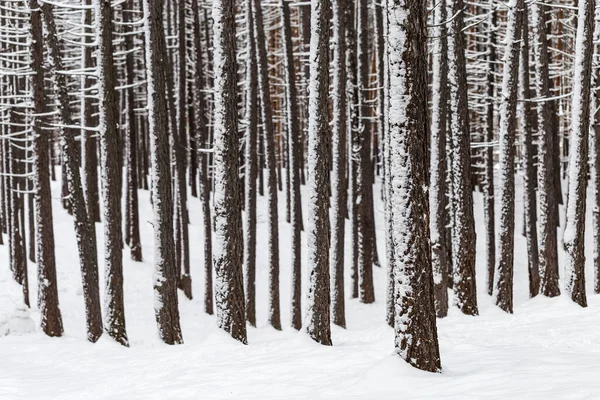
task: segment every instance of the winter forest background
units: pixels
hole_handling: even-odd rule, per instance
[[[0,386],[0,399],[328,398],[333,399],[595,398],[599,390],[600,253],[600,5],[592,0],[474,0],[0,0],[0,230]]]

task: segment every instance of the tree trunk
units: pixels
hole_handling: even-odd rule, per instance
[[[274,130],[272,121],[273,117],[269,84],[268,71],[269,67],[268,62],[261,4],[261,0],[254,0],[253,6],[254,14],[254,26],[256,43],[259,92],[263,125],[264,142],[266,157],[266,165],[268,172],[267,182],[268,198],[268,208],[269,254],[268,258],[269,266],[269,322],[276,330],[281,330],[279,288],[279,244],[277,192],[278,187],[277,178],[277,162],[276,158]]]
[[[573,85],[570,145],[568,202],[566,212],[566,224],[564,238],[566,251],[565,256],[565,289],[574,302],[583,307],[587,307],[585,283],[585,254],[584,250],[586,203],[586,193],[588,177],[588,147],[591,81],[595,2],[590,0],[580,0],[579,3],[573,79]]]
[[[493,294],[495,266],[496,261],[495,242],[495,210],[494,179],[494,148],[491,144],[494,139],[495,124],[494,117],[494,101],[495,93],[494,86],[497,58],[496,53],[497,39],[496,41],[497,18],[497,12],[495,6],[495,0],[489,0],[491,14],[487,28],[488,41],[487,46],[488,50],[487,61],[486,79],[487,93],[488,98],[486,108],[486,134],[485,141],[487,144],[484,150],[484,173],[483,186],[484,208],[484,218],[486,229],[485,235],[487,283],[487,291],[490,296]]]
[[[301,136],[301,128],[297,113],[299,106],[297,98],[295,67],[293,55],[292,30],[291,26],[289,5],[287,1],[280,0],[280,8],[282,23],[282,32],[284,51],[284,62],[286,86],[286,107],[285,114],[287,119],[288,135],[288,165],[290,184],[290,221],[292,234],[291,249],[292,283],[291,310],[291,324],[294,329],[300,330],[302,325],[301,302],[301,236],[302,222],[300,184],[300,155],[301,147],[299,143]],[[342,215],[342,225],[344,220]]]
[[[76,151],[76,130],[70,109],[67,88],[66,76],[58,72],[64,70],[61,56],[59,39],[54,18],[54,7],[48,3],[42,3],[41,8],[46,30],[45,36],[50,55],[55,92],[57,96],[59,105],[60,119],[63,128],[59,130],[61,140],[63,156],[63,167],[71,200],[71,207],[78,248],[79,261],[82,275],[83,291],[85,302],[88,341],[96,342],[103,332],[99,288],[97,244],[94,223],[89,217],[86,206]]]
[[[523,17],[520,64],[520,75],[521,91],[519,96],[522,101],[521,105],[523,137],[523,151],[524,175],[523,181],[524,203],[524,224],[527,243],[529,279],[529,291],[530,297],[535,297],[539,292],[540,279],[539,274],[539,255],[537,229],[536,171],[535,164],[535,149],[533,141],[533,131],[535,124],[535,116],[528,101],[531,97],[530,83],[529,48],[528,10],[526,4],[523,9]]]
[[[475,272],[475,262],[476,242],[471,184],[470,145],[470,137],[467,92],[467,82],[465,58],[464,17],[464,0],[447,0],[448,15],[454,16],[450,23],[448,39],[449,69],[448,77],[450,88],[450,105],[452,140],[452,193],[453,215],[452,254],[454,303],[465,315],[478,315]]]
[[[47,336],[62,336],[63,330],[62,318],[59,306],[55,258],[55,248],[49,171],[48,148],[49,141],[43,130],[44,118],[47,111],[44,90],[44,68],[43,32],[40,7],[36,0],[30,0],[30,38],[31,68],[34,73],[30,79],[35,115],[33,121],[33,152],[34,156],[33,173],[33,178],[35,186],[36,236],[37,249],[36,258],[38,269],[38,305],[41,316],[41,328]]]
[[[199,154],[199,167],[200,183],[199,192],[203,218],[204,250],[205,287],[204,296],[204,309],[207,314],[213,315],[213,282],[212,231],[211,209],[210,202],[210,186],[208,176],[208,170],[209,156],[207,152],[203,151]],[[199,149],[206,150],[209,136],[208,129],[207,110],[205,98],[202,90],[204,87],[204,78],[202,50],[199,9],[198,0],[192,0],[192,12],[194,16],[194,44],[196,60],[194,72],[194,82],[196,89],[194,92],[194,105],[195,119],[198,126],[198,135],[196,139]]]
[[[324,345],[331,345],[330,309],[329,230],[329,174],[328,167],[330,130],[328,120],[329,68],[330,10],[331,1],[327,0],[311,0],[311,20],[310,75],[308,149],[308,168],[310,172],[308,179],[307,258],[309,273],[309,284],[307,298],[306,331],[313,340]]]
[[[592,87],[597,89],[592,91],[590,106],[592,123],[591,138],[590,144],[591,174],[594,195],[593,210],[593,219],[592,223],[594,240],[593,247],[594,281],[594,293],[600,293],[600,113],[597,108],[600,104],[600,91],[599,87],[600,81],[600,76],[598,68],[596,67],[592,69]],[[595,27],[593,40],[595,47],[593,65],[597,66],[600,59],[600,24],[596,22]],[[600,7],[596,7],[595,16],[597,22],[600,18]]]
[[[396,0],[388,6],[390,24],[388,37],[390,53],[390,112],[390,160],[391,196],[395,251],[395,346],[400,357],[413,366],[426,371],[438,372],[441,368],[435,316],[431,254],[429,241],[428,172],[428,129],[427,98],[426,3],[419,0],[408,0],[403,3]]]
[[[97,138],[95,132],[85,128],[95,128],[98,124],[97,110],[93,100],[89,98],[91,89],[95,84],[95,80],[88,76],[81,77],[82,91],[85,95],[81,99],[81,130],[83,175],[82,181],[87,212],[93,222],[100,222],[100,214],[98,184],[98,171]],[[84,28],[84,33],[82,51],[82,68],[93,68],[94,66],[92,41],[93,30],[89,28]],[[84,27],[91,26],[93,22],[92,9],[86,9],[83,13],[82,23]],[[90,7],[92,0],[85,0],[85,5]]]
[[[160,337],[166,344],[179,344],[183,342],[179,320],[173,229],[173,205],[170,161],[169,130],[165,92],[166,86],[165,63],[168,62],[162,16],[163,0],[144,0],[145,30],[147,43],[146,52],[148,95],[148,107],[150,142],[153,171],[152,192],[154,216],[153,220],[155,244],[154,267],[154,279],[155,313]]]
[[[215,108],[214,131],[214,181],[215,185],[213,206],[215,213],[215,226],[217,238],[214,255],[214,263],[216,274],[216,288],[217,322],[219,327],[227,332],[235,339],[247,344],[242,266],[243,259],[242,226],[238,172],[238,145],[236,95],[235,28],[234,0],[213,0],[214,62],[214,100]]]
[[[257,158],[256,160],[258,121],[257,98],[257,65],[254,20],[252,13],[253,0],[245,1],[247,27],[246,60],[246,118],[247,124],[245,142],[245,215],[246,221],[244,235],[244,256],[246,307],[246,319],[251,326],[256,327],[256,196]]]
[[[127,52],[126,59],[126,73],[127,87],[126,93],[127,101],[127,116],[128,126],[126,130],[127,134],[127,179],[126,186],[127,194],[126,199],[128,200],[125,205],[127,226],[128,230],[127,234],[130,251],[131,259],[135,261],[142,261],[142,250],[140,238],[138,195],[137,149],[138,141],[137,134],[138,128],[135,111],[134,71],[133,34],[135,29],[131,24],[133,21],[130,15],[135,12],[135,2],[130,0],[126,3],[129,9],[123,12],[123,22],[125,25],[126,35],[124,36],[125,44],[125,48]]]
[[[345,221],[347,197],[346,172],[347,159],[346,154],[347,138],[346,64],[345,29],[344,18],[345,0],[332,0],[333,18],[332,22],[333,28],[333,110],[332,133],[332,215],[331,250],[332,294],[331,301],[333,324],[346,328],[345,310],[344,265]]]
[[[546,296],[551,297],[560,295],[558,269],[557,240],[556,229],[557,205],[555,196],[554,177],[554,169],[559,165],[554,165],[551,145],[553,140],[550,136],[552,131],[551,105],[548,101],[537,103],[538,173],[539,208],[540,212],[538,225],[539,237],[539,254],[541,293]],[[546,5],[535,2],[532,6],[532,19],[534,23],[534,46],[536,98],[551,98],[549,85],[550,81],[548,66],[549,61],[546,32]]]
[[[447,58],[447,31],[444,24],[447,17],[445,0],[442,0],[435,8],[433,39],[433,58],[432,103],[430,167],[430,221],[432,261],[436,315],[441,318],[446,317],[448,310],[448,274],[450,269],[445,232],[445,227],[447,219],[447,205],[445,184],[446,174],[446,125],[448,94],[448,86],[447,75],[448,71]]]
[[[371,114],[368,102],[369,77],[368,36],[368,0],[358,0],[357,9],[357,61],[358,115],[358,138],[356,186],[355,188],[358,214],[358,248],[359,298],[361,302],[369,304],[375,301],[373,281],[373,250],[374,246],[373,237],[374,229],[372,215],[372,204],[369,200],[372,196],[371,135],[372,137],[371,125],[369,121]]]
[[[500,141],[500,199],[501,207],[499,241],[498,245],[499,255],[496,266],[495,279],[495,303],[503,310],[509,313],[513,313],[513,285],[514,263],[514,219],[515,197],[514,167],[515,155],[515,134],[517,118],[517,101],[519,77],[519,62],[520,44],[522,29],[524,0],[510,0],[508,4],[508,18],[505,42],[504,70],[501,96],[499,133]]]
[[[105,328],[108,334],[119,343],[125,346],[129,345],[126,332],[123,293],[122,232],[121,203],[121,183],[118,158],[119,152],[118,124],[119,118],[117,93],[115,89],[116,83],[116,73],[114,65],[113,50],[112,6],[110,0],[98,0],[95,5],[97,25],[96,39],[98,46],[98,54],[97,58],[99,75],[98,81],[100,125],[100,134],[103,211],[105,246]]]

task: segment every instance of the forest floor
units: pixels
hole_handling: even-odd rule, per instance
[[[480,317],[467,317],[452,309],[448,317],[437,322],[443,370],[441,374],[424,373],[410,368],[394,354],[394,333],[385,323],[385,265],[375,269],[376,304],[366,305],[347,299],[347,329],[333,328],[333,347],[322,347],[289,327],[290,270],[289,259],[290,228],[286,222],[280,223],[282,333],[267,325],[267,224],[265,198],[258,198],[257,328],[248,328],[249,346],[238,344],[216,328],[215,317],[203,313],[203,271],[202,220],[199,200],[193,197],[189,203],[190,215],[191,265],[194,299],[189,301],[180,293],[180,312],[185,345],[172,347],[162,344],[157,335],[154,315],[152,280],[153,238],[149,192],[140,191],[140,220],[144,263],[129,261],[128,248],[124,249],[124,279],[126,322],[131,348],[123,348],[104,335],[96,345],[86,342],[83,296],[72,219],[60,206],[58,185],[53,183],[53,198],[59,295],[65,330],[63,338],[48,338],[38,329],[39,313],[34,306],[31,313],[19,309],[20,289],[13,283],[8,266],[8,246],[0,247],[0,337],[0,363],[0,399],[112,399],[345,399],[593,399],[600,393],[600,296],[592,294],[593,277],[590,223],[586,233],[588,309],[581,309],[565,297],[528,299],[527,258],[521,223],[522,207],[521,180],[517,181],[514,315],[507,315],[494,306],[486,291],[486,275],[484,269],[484,238],[481,195],[475,194],[477,229],[477,280]],[[29,263],[29,270],[32,304],[37,297],[35,264]],[[384,230],[377,230],[380,260],[385,263]],[[378,227],[383,227],[382,205],[377,199],[376,212]],[[103,236],[101,224],[97,224],[98,242],[102,261]],[[284,196],[280,191],[280,220],[285,221]],[[306,284],[306,263],[303,251],[303,279]],[[347,270],[346,279],[347,294],[350,278]],[[562,263],[563,253],[560,247],[559,256]],[[588,222],[592,214],[588,206]]]

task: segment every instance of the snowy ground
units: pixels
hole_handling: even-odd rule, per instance
[[[152,237],[148,192],[140,192],[142,240],[145,262],[130,262],[125,248],[125,302],[127,325],[131,348],[124,348],[104,337],[96,345],[86,342],[82,292],[72,221],[60,206],[58,186],[53,185],[59,295],[65,330],[63,338],[47,338],[37,327],[39,313],[34,308],[30,317],[19,307],[20,289],[12,282],[8,266],[7,245],[0,248],[0,323],[0,399],[251,399],[570,399],[598,399],[600,364],[600,296],[592,295],[591,236],[588,228],[588,309],[581,309],[566,298],[528,300],[528,290],[525,245],[518,216],[515,265],[515,315],[507,315],[495,308],[485,292],[485,284],[481,198],[475,194],[478,235],[478,282],[480,317],[466,317],[452,309],[448,318],[438,321],[443,374],[429,374],[412,369],[393,354],[393,332],[385,323],[385,269],[375,269],[377,303],[368,306],[353,300],[347,302],[348,330],[333,328],[334,347],[321,347],[289,327],[289,224],[281,223],[281,288],[283,333],[273,330],[266,324],[266,251],[258,251],[257,292],[258,329],[249,329],[249,346],[240,345],[216,329],[215,318],[202,313],[202,249],[200,204],[196,198],[190,201],[190,237],[194,300],[190,301],[180,295],[180,307],[185,345],[173,347],[162,345],[156,333],[152,296]],[[262,197],[259,201],[259,249],[266,249],[266,203]],[[35,264],[29,264],[31,300],[36,303]],[[378,231],[379,255],[384,262],[384,231]],[[522,198],[518,179],[516,216],[522,215]],[[376,211],[378,222],[382,226],[382,206],[378,202]],[[98,239],[102,247],[102,228],[97,224]]]

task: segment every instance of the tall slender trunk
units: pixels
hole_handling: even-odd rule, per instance
[[[261,0],[254,0],[253,6],[254,14],[254,25],[256,44],[259,91],[259,96],[261,104],[261,111],[263,124],[264,142],[266,157],[266,165],[268,172],[267,182],[268,198],[268,244],[269,280],[269,303],[268,318],[271,325],[277,330],[281,330],[279,288],[279,242],[277,192],[278,187],[277,178],[277,162],[276,158],[274,130],[272,121],[273,117],[269,84],[268,71],[269,67],[268,63]]]
[[[192,282],[190,272],[189,230],[188,226],[189,220],[187,206],[186,164],[187,158],[187,127],[186,110],[187,64],[186,41],[186,22],[185,18],[186,0],[179,0],[177,5],[178,29],[178,101],[177,105],[178,117],[178,130],[173,140],[175,160],[176,176],[175,196],[177,205],[177,215],[179,231],[175,241],[176,249],[179,253],[180,265],[179,286],[188,299],[192,299]]]
[[[55,91],[58,99],[60,118],[63,128],[59,130],[63,155],[63,167],[71,200],[71,207],[78,248],[79,261],[82,275],[83,291],[85,303],[88,341],[96,342],[103,332],[99,287],[97,245],[94,223],[89,217],[85,201],[76,151],[76,130],[69,104],[66,77],[58,71],[64,71],[60,48],[59,38],[54,18],[54,9],[51,4],[43,3],[41,8],[46,30],[46,44],[49,49]]]
[[[330,131],[328,117],[329,67],[330,11],[331,2],[327,0],[311,0],[311,21],[310,76],[308,148],[308,166],[310,173],[308,179],[307,258],[309,273],[309,284],[307,296],[307,310],[305,324],[308,335],[317,342],[324,345],[331,345],[330,310],[329,229],[329,172],[328,168]]]
[[[566,251],[565,256],[565,289],[574,302],[583,307],[587,306],[585,282],[585,254],[584,250],[586,203],[586,193],[588,177],[588,150],[591,80],[595,2],[590,0],[579,0],[573,81],[572,107],[569,166],[569,188],[564,239]]]
[[[246,319],[251,326],[256,327],[256,196],[257,161],[256,156],[257,145],[258,117],[257,102],[258,98],[257,91],[258,82],[254,20],[252,13],[253,0],[245,0],[245,8],[247,25],[246,62],[246,119],[247,123],[245,143],[245,211],[246,223],[244,227],[244,268],[246,303]]]
[[[133,51],[134,45],[132,36],[135,28],[130,24],[134,21],[131,16],[135,11],[135,1],[130,0],[126,3],[129,9],[123,11],[123,22],[125,26],[126,33],[124,38],[125,42],[125,48],[127,52],[126,59],[126,74],[127,88],[126,92],[127,102],[127,118],[128,126],[126,130],[127,134],[127,179],[126,186],[127,194],[126,199],[128,200],[125,205],[128,232],[127,233],[130,250],[131,259],[135,261],[142,261],[142,249],[140,239],[138,192],[137,150],[138,140],[138,126],[135,114],[134,65],[134,55]]]
[[[98,124],[97,110],[92,99],[91,92],[95,82],[91,77],[86,75],[81,78],[82,90],[83,95],[81,98],[81,140],[83,172],[82,181],[84,189],[84,196],[88,214],[93,222],[100,222],[100,214],[98,184],[98,171],[97,138],[95,132],[85,128],[95,128]],[[82,49],[82,68],[91,70],[94,66],[92,41],[93,28],[86,28],[93,24],[92,10],[88,8],[83,13],[82,23],[84,27],[84,35],[82,39],[83,44]],[[92,0],[85,0],[85,5],[88,6],[92,5]]]
[[[450,262],[446,248],[450,244],[446,243],[445,227],[447,218],[447,205],[445,184],[446,174],[446,124],[448,96],[448,86],[447,75],[448,71],[447,58],[447,31],[444,23],[447,17],[445,0],[441,0],[436,6],[434,18],[433,43],[433,64],[432,93],[436,94],[432,98],[431,125],[430,174],[430,190],[429,194],[431,243],[435,306],[437,316],[441,318],[446,316],[448,311],[448,275],[450,268]]]
[[[47,111],[44,90],[44,68],[43,31],[40,7],[36,0],[30,0],[30,39],[31,67],[33,74],[30,79],[35,115],[33,119],[33,152],[34,156],[33,177],[35,187],[36,235],[37,250],[36,257],[38,269],[38,305],[41,316],[41,328],[47,336],[62,336],[63,330],[62,318],[59,305],[56,270],[55,251],[49,170],[48,149],[49,141],[43,129]]]
[[[555,196],[554,178],[555,168],[560,167],[554,164],[551,144],[552,140],[551,136],[552,132],[551,104],[547,101],[537,103],[538,170],[539,214],[538,230],[539,234],[539,254],[541,293],[546,296],[551,297],[560,295],[558,268],[557,243],[556,229],[557,225],[557,204]],[[535,2],[532,6],[532,14],[534,38],[533,43],[535,66],[536,98],[550,98],[550,82],[548,65],[549,61],[546,32],[546,5]]]
[[[500,199],[501,205],[499,238],[498,242],[499,256],[497,260],[495,276],[495,302],[500,308],[509,313],[513,313],[513,285],[514,263],[514,228],[515,184],[514,180],[515,168],[514,164],[515,154],[515,134],[517,119],[517,101],[519,77],[519,63],[520,43],[522,31],[524,0],[510,0],[508,4],[508,19],[505,40],[504,72],[501,94],[499,133],[500,139]]]
[[[210,201],[210,187],[208,175],[209,154],[205,151],[207,146],[209,133],[208,128],[209,122],[207,118],[207,108],[204,93],[201,92],[204,87],[204,76],[201,32],[200,29],[199,0],[192,0],[192,12],[194,16],[193,30],[194,34],[195,61],[194,78],[195,89],[194,94],[194,104],[195,120],[198,127],[198,133],[196,139],[197,146],[202,151],[199,155],[199,192],[203,218],[205,287],[204,294],[204,309],[207,314],[213,314],[213,268],[212,245],[212,225]]]
[[[431,258],[431,250],[429,242],[428,171],[428,117],[427,112],[426,3],[419,0],[408,0],[404,3],[393,1],[388,7],[390,24],[388,37],[390,54],[390,107],[390,177],[395,185],[390,185],[395,248],[395,346],[399,356],[414,367],[431,372],[438,372],[441,367],[435,315]]]
[[[290,183],[290,221],[292,234],[291,243],[292,284],[291,307],[291,326],[299,331],[302,325],[301,304],[301,239],[302,221],[300,189],[300,152],[302,147],[299,143],[301,136],[301,129],[298,114],[298,105],[295,68],[293,53],[292,33],[289,4],[284,0],[279,1],[282,24],[282,32],[284,51],[284,62],[286,86],[286,107],[285,114],[287,119],[288,135],[288,167]]]
[[[129,345],[126,332],[123,285],[122,237],[121,198],[121,182],[118,157],[119,153],[118,123],[119,119],[116,85],[116,74],[113,56],[113,41],[112,6],[110,0],[97,0],[95,5],[96,15],[96,39],[98,46],[97,64],[98,64],[99,119],[101,158],[102,186],[105,253],[105,329],[110,336],[125,347]]]
[[[358,149],[356,154],[357,162],[356,187],[355,186],[358,217],[358,248],[359,298],[361,302],[369,304],[375,301],[373,278],[373,250],[374,246],[373,237],[374,229],[372,215],[372,203],[370,199],[372,195],[371,139],[372,133],[370,119],[371,112],[368,103],[369,75],[368,38],[368,0],[358,0],[357,7],[357,50],[356,55],[357,59],[358,119]]]
[[[600,75],[597,66],[600,60],[600,23],[596,22],[600,20],[600,7],[596,5],[595,16],[595,25],[593,41],[595,45],[594,57],[593,61],[596,67],[592,69],[592,84],[595,89],[592,93],[590,105],[592,126],[591,131],[590,151],[591,167],[591,173],[594,196],[593,209],[593,219],[592,223],[594,240],[593,247],[594,281],[594,293],[600,293],[600,113],[598,108],[600,104]]]
[[[523,180],[524,206],[524,223],[527,246],[529,278],[529,291],[530,297],[535,297],[539,292],[540,281],[539,272],[539,254],[537,228],[536,172],[535,163],[535,149],[533,141],[533,130],[536,122],[534,111],[528,101],[531,97],[529,74],[530,74],[529,51],[528,7],[526,4],[523,9],[523,16],[520,65],[520,91],[522,128],[523,132],[523,152],[524,174]]]
[[[447,0],[448,14],[453,16],[449,27],[448,42],[450,99],[451,128],[452,136],[452,198],[452,253],[454,304],[465,314],[470,315],[478,315],[476,288],[475,267],[476,240],[474,223],[470,157],[470,137],[468,107],[466,66],[465,55],[466,48],[464,34],[464,0]]]
[[[484,173],[483,186],[484,208],[484,217],[486,229],[485,234],[487,285],[487,291],[490,297],[493,293],[495,265],[496,261],[495,236],[495,210],[494,179],[494,149],[491,145],[494,139],[495,124],[494,115],[494,106],[495,92],[494,85],[497,59],[496,50],[497,42],[496,38],[497,20],[497,14],[495,0],[489,0],[490,12],[491,13],[487,27],[487,33],[488,37],[487,46],[488,53],[487,57],[486,74],[487,103],[486,108],[486,134],[485,141],[487,145],[483,151],[484,155]]]
[[[333,89],[332,155],[332,197],[331,270],[332,292],[331,303],[333,324],[346,328],[345,307],[344,274],[344,263],[345,221],[347,197],[346,171],[347,159],[346,154],[347,138],[346,64],[345,29],[344,18],[345,0],[332,0],[333,22],[333,79],[332,83]]]
[[[147,40],[146,55],[148,94],[148,107],[150,142],[153,171],[152,189],[153,207],[153,219],[155,246],[154,265],[154,280],[155,314],[161,339],[168,344],[179,344],[183,342],[179,320],[176,267],[175,262],[173,230],[173,209],[169,138],[167,107],[165,92],[167,55],[162,16],[163,0],[144,0],[145,31]]]
[[[214,265],[216,273],[216,283],[215,288],[218,326],[227,332],[235,339],[243,343],[247,343],[242,265],[243,261],[242,226],[238,172],[239,168],[238,156],[237,111],[236,102],[235,21],[234,0],[214,0],[212,9],[214,39],[214,116],[214,195],[213,206],[215,214],[216,245],[214,250]]]

